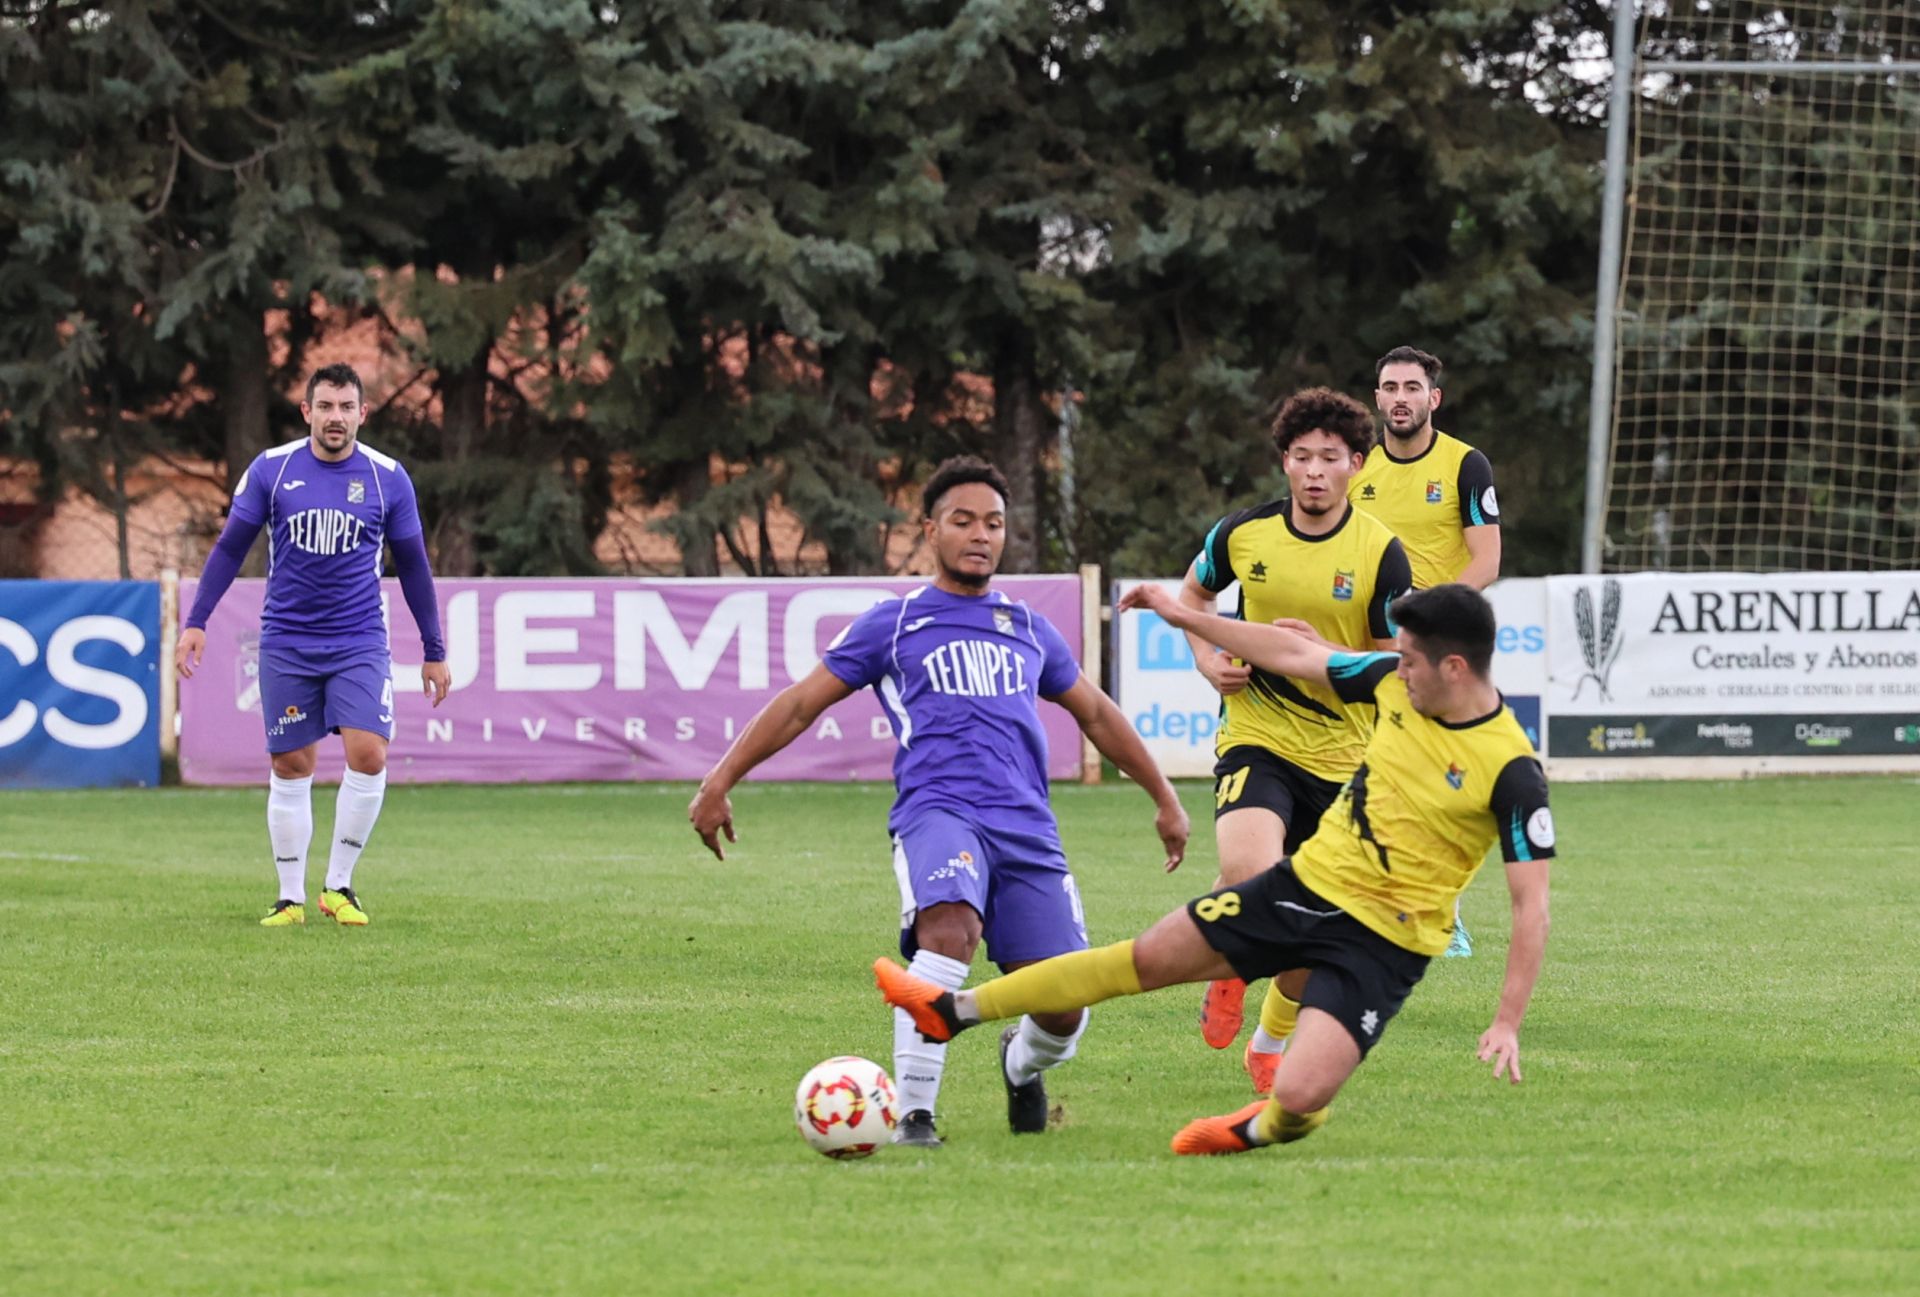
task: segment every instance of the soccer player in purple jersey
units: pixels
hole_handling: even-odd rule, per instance
[[[424,646],[423,685],[437,707],[451,687],[434,588],[413,486],[399,462],[358,442],[364,411],[364,385],[351,366],[334,363],[311,375],[301,408],[310,436],[262,453],[241,477],[224,530],[210,554],[175,654],[180,676],[190,679],[203,658],[206,623],[263,528],[269,536],[269,572],[260,643],[260,696],[272,769],[266,818],[279,881],[279,898],[261,924],[274,927],[304,924],[305,872],[312,831],[311,787],[319,741],[326,733],[340,733],[348,765],[340,787],[321,912],[343,925],[364,926],[369,920],[352,887],[353,872],[381,808],[386,782],[386,754],[394,729],[391,655],[381,599],[381,548],[386,544]]]
[[[900,945],[915,974],[953,990],[961,986],[980,940],[1003,971],[1088,947],[1083,912],[1049,803],[1046,742],[1036,701],[1043,697],[1065,708],[1096,747],[1152,796],[1168,871],[1182,862],[1190,825],[1174,791],[1118,708],[1080,669],[1062,636],[1043,616],[989,587],[1004,546],[1007,485],[997,468],[963,456],[940,464],[924,489],[925,534],[933,546],[938,574],[931,584],[877,604],[852,624],[810,674],[782,692],[755,716],[703,781],[688,810],[695,830],[716,857],[725,858],[720,836],[736,841],[728,792],[748,772],[808,730],[824,709],[869,685],[877,691],[899,742],[894,767],[897,795],[889,819],[902,906]],[[1001,1035],[1001,1067],[1014,1132],[1043,1132],[1049,1116],[1043,1073],[1073,1056],[1085,1024],[1084,1011],[1025,1016]],[[895,1010],[894,1072],[903,1113],[895,1143],[937,1148],[934,1115],[947,1047],[922,1037],[905,1011]]]

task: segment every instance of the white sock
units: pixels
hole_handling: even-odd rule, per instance
[[[1257,1025],[1250,1046],[1253,1051],[1263,1053],[1283,1053],[1286,1047],[1287,1037],[1275,1037],[1268,1033],[1264,1027]]]
[[[917,1110],[935,1111],[947,1050],[946,1044],[926,1041],[914,1026],[911,1017],[902,1009],[894,1010],[894,1077],[901,1114]],[[923,949],[915,954],[907,968],[912,974],[956,991],[968,975],[968,964]]]
[[[1083,1010],[1080,1025],[1069,1036],[1058,1036],[1041,1029],[1031,1016],[1022,1016],[1006,1054],[1006,1073],[1008,1081],[1016,1086],[1027,1084],[1043,1072],[1071,1059],[1076,1054],[1078,1041],[1085,1032],[1090,1013]]]
[[[304,904],[304,882],[307,858],[312,834],[311,776],[287,780],[273,774],[270,778],[267,817],[270,840],[279,882],[279,899]]]
[[[354,869],[374,826],[382,805],[387,778],[384,769],[376,774],[366,774],[349,769],[344,772],[337,799],[333,838],[325,887],[335,890],[351,886]]]

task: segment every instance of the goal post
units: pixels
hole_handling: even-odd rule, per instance
[[[1920,567],[1920,148],[1920,10],[1900,0],[1829,6],[1706,3],[1642,5],[1637,24],[1620,23],[1632,44],[1615,52],[1631,93],[1630,145],[1609,153],[1612,230],[1618,230],[1618,283],[1610,283],[1605,248],[1598,305],[1592,458],[1583,556],[1590,571],[1892,570]]]

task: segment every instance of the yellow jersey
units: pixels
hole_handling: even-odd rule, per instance
[[[1362,650],[1397,633],[1389,617],[1390,602],[1408,590],[1411,580],[1406,554],[1398,540],[1377,520],[1350,505],[1340,523],[1326,535],[1308,536],[1293,528],[1288,501],[1280,500],[1232,514],[1215,524],[1194,564],[1194,576],[1203,587],[1215,595],[1237,579],[1240,585],[1239,618],[1262,623],[1285,617],[1305,620],[1328,642]],[[1216,742],[1216,754],[1247,744],[1270,750],[1321,779],[1342,782],[1359,763],[1372,722],[1371,709],[1346,703],[1325,681],[1301,681],[1255,668],[1247,688],[1224,699],[1224,717]]]
[[[1465,528],[1499,525],[1499,509],[1490,463],[1480,451],[1436,429],[1428,449],[1411,459],[1394,459],[1383,443],[1368,454],[1361,470],[1349,480],[1349,500],[1384,523],[1406,547],[1416,588],[1424,589],[1457,580],[1472,558],[1464,539]]]
[[[1415,712],[1396,670],[1399,654],[1336,654],[1327,665],[1328,680],[1343,697],[1375,707],[1379,717],[1363,759],[1314,834],[1292,857],[1294,871],[1308,887],[1393,943],[1420,954],[1439,956],[1450,943],[1457,899],[1497,841],[1507,862],[1552,858],[1555,838],[1544,773],[1522,728],[1505,704],[1480,719],[1453,725]]]

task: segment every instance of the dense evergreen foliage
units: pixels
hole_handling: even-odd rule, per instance
[[[560,0],[160,0],[83,3],[0,0],[0,451],[40,461],[45,491],[74,484],[111,502],[119,464],[155,452],[240,468],[257,448],[298,431],[287,397],[318,346],[348,324],[377,327],[399,378],[374,388],[372,438],[410,456],[442,571],[526,574],[593,571],[592,544],[629,464],[646,498],[670,502],[690,574],[717,570],[716,539],[782,499],[841,572],[877,571],[899,484],[962,448],[996,457],[1016,484],[1010,570],[1095,560],[1137,571],[1176,571],[1216,514],[1276,488],[1264,415],[1294,387],[1323,381],[1368,396],[1374,356],[1401,341],[1436,349],[1451,366],[1443,426],[1486,448],[1502,481],[1510,573],[1565,569],[1576,551],[1604,87],[1562,72],[1574,43],[1606,29],[1606,12],[1582,0],[1036,4],[1015,0],[651,0],[646,4]],[[1059,454],[1062,400],[1074,403],[1070,485]]]

